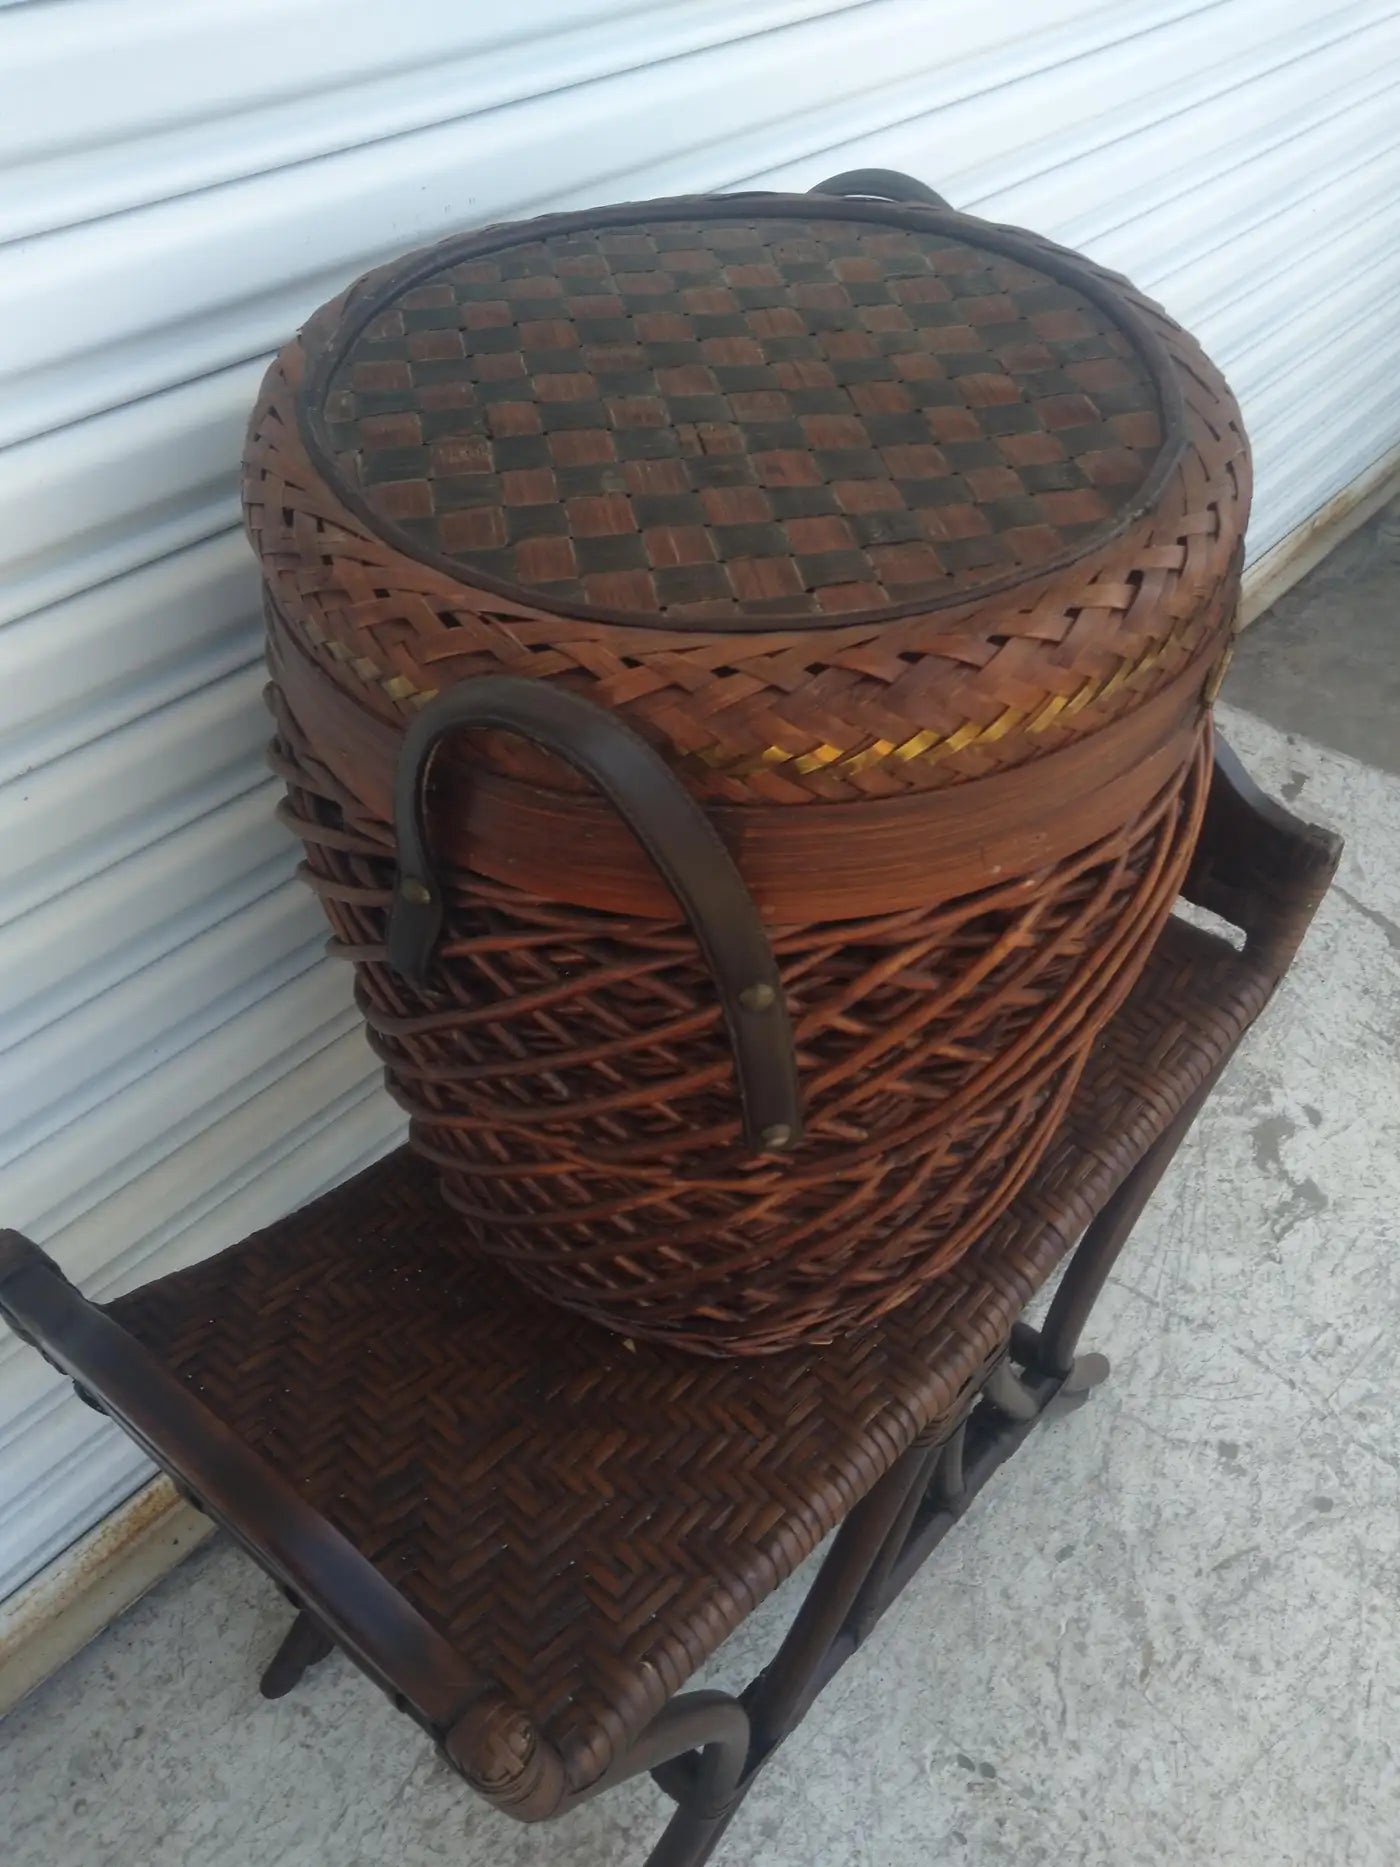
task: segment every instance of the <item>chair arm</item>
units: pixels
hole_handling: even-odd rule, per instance
[[[83,1296],[45,1251],[15,1231],[0,1231],[0,1317],[52,1365],[73,1379],[81,1398],[110,1416],[166,1471],[192,1503],[216,1520],[394,1701],[437,1737],[455,1767],[489,1799],[523,1819],[539,1819],[556,1808],[565,1790],[562,1762],[522,1710],[471,1665],[354,1546],[121,1326]]]
[[[1287,969],[1335,873],[1344,843],[1338,834],[1298,818],[1259,788],[1226,742],[1217,735],[1213,771],[1201,833],[1182,891],[1185,898],[1240,928],[1246,936],[1246,952],[1276,983]]]

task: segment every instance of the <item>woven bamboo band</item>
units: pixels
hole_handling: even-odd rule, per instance
[[[318,372],[337,368],[337,345],[389,291],[404,297],[446,265],[473,265],[476,246],[502,245],[501,230],[388,269],[315,317],[269,372],[253,423],[245,484],[247,522],[279,609],[331,679],[382,719],[396,721],[444,685],[498,671],[564,681],[621,714],[682,770],[697,796],[736,803],[879,798],[943,787],[1038,757],[1125,714],[1202,655],[1220,653],[1228,624],[1220,593],[1233,574],[1249,498],[1248,459],[1233,398],[1195,342],[1128,286],[1051,244],[931,210],[774,197],[771,202],[671,203],[694,226],[711,219],[728,233],[764,225],[766,215],[907,245],[923,272],[901,275],[891,254],[890,303],[902,276],[939,280],[928,253],[981,255],[987,265],[1020,267],[1077,296],[1133,343],[1131,358],[1082,358],[1147,371],[1172,433],[1146,478],[1116,514],[1072,543],[1073,558],[1031,562],[974,590],[930,586],[895,610],[821,611],[787,621],[763,614],[656,615],[652,623],[562,603],[433,554],[365,504],[331,455],[306,445],[298,405],[325,396]],[[741,456],[718,452],[616,460],[623,493],[571,494],[562,464],[443,475],[486,491],[507,474],[553,474],[554,502],[521,507],[547,544],[574,500],[642,499],[703,497],[706,491],[771,497],[803,490],[760,484],[759,456],[782,451],[749,446]],[[886,370],[895,355],[923,356],[928,399],[898,415],[924,423],[927,440],[871,443],[886,449],[999,446],[991,429],[966,444],[939,439],[950,413],[999,421],[996,409],[1049,412],[1055,397],[1029,398],[1020,377],[1016,403],[964,404],[979,371],[959,372],[960,351],[938,351],[946,323],[910,324],[908,351],[887,350],[860,322],[859,294],[875,281],[836,281],[853,303],[841,315],[879,354],[850,360]],[[726,575],[766,576],[750,567],[802,556],[790,538],[779,560],[775,533],[743,530],[891,515],[899,527],[951,509],[907,494],[941,476],[888,478],[851,478],[848,487],[893,487],[901,503],[873,510],[707,522],[710,544],[733,525]],[[438,399],[480,388],[472,372],[496,355],[490,330],[456,326],[464,355],[430,360],[442,374],[421,384]],[[575,782],[549,757],[503,741],[479,746],[475,757],[498,771],[560,790]],[[754,481],[669,494],[641,488],[653,466],[672,474],[707,461],[739,465]],[[989,479],[965,501],[993,543],[1020,529]],[[466,446],[485,404],[437,409],[428,460],[460,431]],[[540,395],[535,406],[542,433],[484,438],[540,442],[597,430],[548,426],[547,413],[576,406]],[[608,416],[614,448],[633,446],[626,436],[667,435],[678,447],[686,426],[628,428],[620,407]],[[797,337],[751,336],[774,373]],[[838,336],[822,322],[838,314],[813,305],[804,344]],[[1108,423],[1119,388],[1081,389]],[[363,416],[370,424],[423,418],[406,408]],[[794,293],[801,280],[725,290]],[[599,217],[565,217],[575,233]],[[363,392],[412,399],[417,389]],[[453,301],[460,316],[487,299]],[[859,370],[840,392],[853,397],[862,380]],[[811,444],[813,462],[840,451]],[[967,465],[966,473],[1013,471]]]
[[[798,814],[784,807],[710,805],[707,812],[766,919],[788,922],[845,917],[915,907],[1038,871],[1074,854],[1142,809],[1188,760],[1196,736],[1209,664],[1198,663],[1148,702],[1090,739],[1073,742],[1042,760],[947,791],[830,806],[811,804]],[[431,838],[438,861],[576,906],[671,919],[676,907],[657,871],[614,810],[593,793],[560,794],[474,766],[468,746],[435,779]],[[317,756],[368,817],[388,827],[400,735],[323,680],[324,676],[268,602],[268,657],[283,707],[298,721],[315,720]],[[560,866],[560,845],[580,853],[579,860]]]

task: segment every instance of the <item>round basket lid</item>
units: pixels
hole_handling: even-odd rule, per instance
[[[457,238],[378,275],[348,301],[313,362],[300,407],[306,442],[338,497],[394,546],[465,581],[556,612],[626,621],[769,627],[782,618],[843,619],[965,601],[1094,551],[1148,508],[1175,456],[1177,391],[1171,363],[1122,295],[1075,255],[947,211],[816,197],[738,197],[649,204],[564,217]]]

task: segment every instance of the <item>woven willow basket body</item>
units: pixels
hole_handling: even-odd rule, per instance
[[[245,483],[247,523],[265,575],[278,765],[295,826],[376,1046],[471,1249],[495,1255],[538,1290],[618,1329],[713,1353],[768,1353],[875,1317],[951,1266],[1023,1183],[1060,1116],[1097,1032],[1137,976],[1189,859],[1209,765],[1208,701],[1228,647],[1248,499],[1248,457],[1233,399],[1194,341],[1124,282],[1047,243],[929,205],[818,196],[672,200],[474,232],[370,275],[316,315],[270,369],[252,424]],[[415,984],[389,959],[386,926],[400,886],[405,731],[484,677],[509,676],[587,700],[645,742],[708,820],[757,907],[786,1009],[802,1113],[756,1144],[741,1104],[743,1013],[717,991],[712,951],[622,811],[540,736],[486,723],[433,753],[422,800],[440,923],[430,968]]]

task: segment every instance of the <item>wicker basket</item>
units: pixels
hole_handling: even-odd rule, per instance
[[[1023,1183],[1061,1114],[1094,1039],[1144,961],[1190,857],[1210,761],[1208,705],[1228,650],[1248,499],[1248,455],[1231,395],[1194,341],[1123,281],[1036,237],[968,219],[900,178],[854,176],[807,196],[698,198],[598,210],[467,234],[369,275],[316,315],[268,372],[247,448],[246,518],[265,578],[278,766],[293,824],[417,1148],[438,1165],[465,1244],[607,1326],[707,1353],[766,1353],[871,1320],[950,1268]]]

